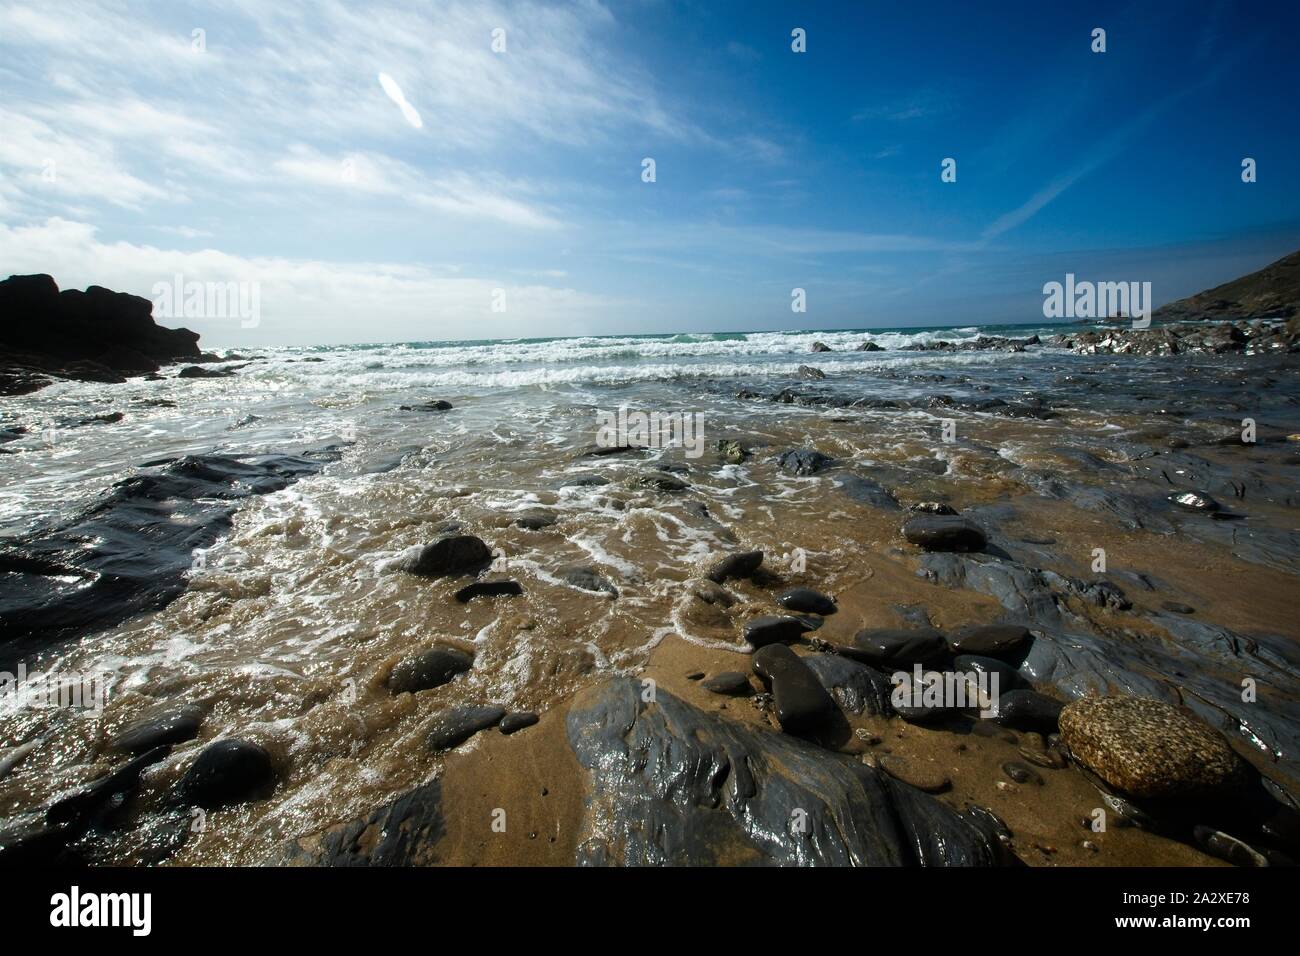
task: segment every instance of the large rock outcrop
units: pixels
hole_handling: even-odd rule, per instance
[[[60,290],[51,275],[16,275],[0,282],[0,394],[20,394],[38,389],[49,383],[48,375],[94,381],[121,381],[123,376],[155,372],[162,364],[183,359],[201,359],[197,332],[159,327],[152,318],[152,303],[148,299],[92,285],[85,290]]]

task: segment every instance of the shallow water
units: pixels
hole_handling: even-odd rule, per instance
[[[449,702],[494,702],[512,709],[544,710],[605,673],[637,673],[668,634],[714,650],[744,652],[738,624],[763,598],[740,586],[741,605],[721,617],[692,598],[688,583],[716,552],[757,547],[791,580],[842,593],[872,578],[865,556],[893,561],[901,573],[882,577],[876,614],[920,603],[946,627],[944,597],[915,583],[916,555],[897,532],[903,512],[858,501],[840,485],[853,474],[878,482],[903,504],[938,499],[975,514],[1016,559],[1087,578],[1095,546],[1110,548],[1113,572],[1158,579],[1160,597],[1198,605],[1200,619],[1248,633],[1298,637],[1288,594],[1298,568],[1294,446],[1280,437],[1300,430],[1300,383],[1295,358],[1079,356],[1056,349],[948,353],[896,351],[908,342],[960,341],[991,330],[971,328],[904,333],[773,333],[259,350],[234,378],[109,384],[60,382],[27,397],[1,399],[4,420],[29,429],[0,456],[0,533],[14,537],[87,507],[143,463],[185,454],[252,454],[338,447],[343,457],[284,489],[241,502],[230,533],[196,559],[186,592],[167,608],[45,652],[32,670],[105,675],[111,692],[103,714],[24,709],[0,700],[0,746],[42,741],[15,773],[0,781],[0,819],[18,819],[115,763],[102,752],[104,736],[159,700],[199,701],[211,709],[201,734],[147,774],[138,806],[142,823],[95,850],[108,862],[140,861],[165,832],[158,806],[200,745],[233,734],[267,745],[282,776],[271,800],[222,812],[173,861],[257,863],[287,839],[366,812],[439,771],[421,742],[428,715]],[[465,579],[428,581],[384,568],[406,548],[432,540],[447,521],[483,538],[499,556],[492,576],[520,580],[526,596],[458,604],[450,596]],[[597,440],[598,410],[703,414],[704,454],[669,448],[598,457],[582,455]],[[382,683],[393,662],[439,641],[473,651],[474,670],[431,694],[391,696]],[[1245,518],[1226,522],[1178,513],[1163,500],[1187,473]],[[815,477],[786,475],[772,460],[787,448],[816,448],[837,462]],[[558,572],[573,563],[591,565],[619,588],[617,601],[565,585]],[[634,479],[666,464],[684,466],[682,493],[642,487]],[[1217,443],[1251,417],[1275,439],[1250,446]],[[735,438],[754,452],[745,464],[723,464],[714,446]],[[542,508],[559,522],[538,532],[513,526],[518,513]],[[399,405],[450,400],[451,412],[403,411]],[[117,423],[76,424],[110,410],[126,415]],[[603,476],[604,486],[565,486],[576,475]],[[1260,758],[1277,763],[1278,740],[1265,740]],[[844,351],[871,338],[892,351]],[[819,367],[825,380],[801,380],[799,366]],[[894,623],[861,617],[839,628]],[[810,354],[814,340],[837,351]],[[793,402],[770,398],[788,386]]]

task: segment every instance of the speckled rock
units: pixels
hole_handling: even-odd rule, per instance
[[[1221,790],[1243,781],[1243,765],[1221,733],[1166,702],[1134,697],[1091,697],[1073,701],[1060,714],[1061,735],[1075,759],[1100,777],[1108,785],[1125,794],[1140,798],[1163,798]]]

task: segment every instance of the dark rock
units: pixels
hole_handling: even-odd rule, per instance
[[[1161,605],[1163,609],[1176,613],[1185,615],[1194,614],[1196,609],[1188,605],[1176,602],[1168,601],[1163,601]]]
[[[1022,784],[1031,783],[1038,785],[1044,785],[1043,777],[1030,767],[1017,761],[1008,761],[1002,764],[1002,769],[1013,782]]]
[[[560,575],[565,582],[572,586],[585,591],[609,594],[613,598],[618,598],[618,592],[615,586],[591,567],[583,566],[576,566],[560,570]]]
[[[865,341],[857,346],[855,351],[872,352],[883,351],[882,347],[870,341]]]
[[[1213,513],[1221,510],[1221,505],[1214,499],[1208,495],[1193,491],[1185,491],[1169,495],[1168,500],[1177,507],[1187,511],[1203,513]]]
[[[801,659],[842,708],[856,715],[887,716],[893,711],[890,702],[892,685],[887,677],[874,669],[844,656],[823,653],[809,655]]]
[[[908,541],[928,551],[961,552],[982,551],[987,543],[986,535],[980,527],[968,519],[958,516],[920,514],[908,520],[902,527],[902,533]]]
[[[428,749],[435,753],[454,748],[482,730],[500,723],[507,713],[502,707],[468,705],[450,708],[437,714],[431,722],[427,740]]]
[[[737,440],[720,440],[717,445],[720,456],[724,462],[732,464],[741,464],[749,458],[750,452]]]
[[[204,748],[184,775],[178,786],[178,796],[182,804],[212,810],[266,796],[274,785],[275,773],[270,755],[264,748],[250,742],[232,738],[217,741]]]
[[[1016,659],[1032,639],[1030,632],[1023,626],[1010,624],[992,624],[967,626],[959,629],[949,637],[949,644],[953,654],[971,654],[1004,659]]]
[[[0,543],[0,669],[13,671],[15,661],[54,642],[120,623],[134,614],[162,608],[185,590],[196,552],[208,547],[227,531],[239,502],[249,496],[281,490],[302,476],[318,472],[323,455],[305,456],[188,456],[140,465],[136,473],[114,485],[101,499],[68,521],[9,538]]]
[[[477,581],[459,589],[454,595],[455,600],[461,603],[466,603],[477,597],[516,596],[524,593],[522,586],[516,581]]]
[[[761,565],[763,560],[763,551],[748,551],[730,554],[716,561],[706,573],[707,579],[715,583],[720,584],[731,578],[743,579],[751,577]]]
[[[733,863],[783,865],[990,865],[997,860],[995,840],[974,817],[965,816],[871,768],[793,737],[760,730],[701,711],[662,690],[647,704],[635,680],[615,679],[586,690],[574,700],[567,721],[569,739],[580,764],[591,772],[591,789],[577,862],[590,865],[714,865]]]
[[[711,676],[702,681],[701,686],[713,693],[722,695],[735,696],[747,696],[754,692],[747,675],[737,672],[723,672]]]
[[[636,476],[633,480],[635,484],[665,492],[680,492],[688,489],[689,485],[685,482],[661,471],[654,471]]]
[[[999,695],[1014,687],[1017,680],[1017,672],[1015,668],[1004,662],[991,657],[969,654],[959,654],[953,658],[952,666],[954,671],[962,673],[997,675]]]
[[[140,754],[159,746],[184,742],[196,737],[205,715],[204,708],[194,704],[166,705],[128,724],[107,742],[107,750],[123,753]]]
[[[945,658],[948,652],[947,642],[943,634],[931,628],[909,629],[864,629],[854,634],[852,648],[854,657],[883,669],[898,668],[909,668],[914,664],[930,664]]]
[[[793,475],[800,476],[810,476],[824,469],[833,463],[834,459],[817,451],[808,449],[797,449],[784,452],[778,456],[777,463],[780,468]]]
[[[798,376],[803,379],[812,380],[820,380],[825,379],[826,375],[822,370],[811,366],[801,365],[797,371]]]
[[[833,599],[826,595],[812,589],[804,587],[797,587],[786,591],[777,597],[777,603],[784,608],[792,611],[817,614],[825,616],[835,614],[837,607]]]
[[[818,341],[812,344],[810,351],[817,353],[831,352],[832,350],[822,342]]]
[[[498,726],[501,733],[509,736],[517,731],[538,724],[539,717],[536,713],[528,712],[515,712],[506,714],[500,721]]]
[[[998,713],[994,719],[1000,724],[1017,730],[1051,733],[1056,731],[1063,703],[1027,688],[1001,692],[998,703]]]
[[[450,402],[443,400],[433,400],[417,405],[403,405],[399,408],[404,411],[446,411],[450,410],[454,407]]]
[[[124,381],[113,369],[135,373],[155,371],[158,363],[200,356],[197,334],[184,329],[166,329],[153,323],[151,300],[94,286],[84,290],[60,290],[49,275],[14,276],[0,283],[0,350],[20,355],[37,369],[60,377],[83,378],[87,373],[102,381]]]
[[[753,668],[773,694],[776,716],[783,730],[790,734],[805,735],[821,730],[838,711],[832,699],[815,674],[796,654],[783,644],[770,644],[759,649],[753,656]]]
[[[454,648],[446,647],[435,647],[416,656],[399,661],[392,669],[386,682],[391,693],[416,693],[446,684],[459,674],[469,671],[473,665],[473,656]]]
[[[196,365],[183,367],[177,374],[177,378],[203,378],[207,379],[214,378],[226,378],[233,377],[235,373],[230,369],[209,369]]]
[[[516,526],[528,530],[541,530],[557,523],[558,517],[553,513],[537,509],[524,512],[518,515],[513,522]]]
[[[394,562],[393,568],[409,573],[430,578],[480,573],[492,562],[491,549],[478,537],[471,535],[451,535],[429,544],[410,549]]]
[[[852,499],[886,511],[898,511],[900,506],[894,494],[874,480],[855,474],[847,474],[837,479],[838,486],[846,495]]]
[[[760,648],[770,644],[790,642],[798,639],[805,633],[813,629],[806,620],[798,617],[765,615],[747,621],[743,628],[742,636],[753,647]]]
[[[1193,831],[1194,840],[1210,855],[1241,867],[1266,867],[1270,864],[1263,855],[1242,841],[1228,834],[1209,827],[1197,825]]]
[[[435,865],[440,862],[437,845],[446,832],[441,803],[441,780],[435,780],[410,791],[365,817],[330,828],[322,833],[293,840],[267,861],[265,865],[406,867]]]
[[[161,745],[147,751],[105,776],[93,781],[70,795],[60,798],[47,809],[45,819],[48,824],[68,827],[71,832],[64,834],[69,838],[85,830],[110,804],[114,799],[132,792],[138,787],[140,775],[144,769],[164,759],[170,751],[170,745]]]
[[[610,481],[606,478],[597,474],[586,474],[573,476],[564,479],[559,483],[558,487],[597,487],[607,485]]]
[[[909,508],[910,511],[926,514],[949,516],[955,516],[959,513],[950,506],[944,503],[931,501],[913,503]]]

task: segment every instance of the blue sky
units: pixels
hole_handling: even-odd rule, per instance
[[[1088,13],[1043,3],[542,3],[92,3],[66,2],[0,5],[0,272],[50,271],[64,287],[98,283],[148,296],[162,280],[257,283],[261,316],[255,329],[223,316],[183,320],[213,345],[353,342],[695,330],[871,327],[1041,320],[1042,284],[1073,272],[1082,279],[1151,281],[1161,303],[1257,268],[1300,247],[1300,136],[1295,3],[1090,3]],[[387,74],[420,118],[415,127],[379,82]],[[790,312],[792,288],[807,290],[807,313]],[[1241,182],[1242,158],[1258,161],[1258,182]],[[807,53],[791,51],[792,29],[806,30]],[[1093,28],[1106,29],[1106,53],[1091,52]],[[940,181],[946,157],[956,159],[957,182]],[[655,159],[656,182],[642,182],[643,158]],[[504,29],[505,51],[492,50],[493,30]]]

